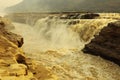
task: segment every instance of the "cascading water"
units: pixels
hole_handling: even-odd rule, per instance
[[[85,54],[81,51],[80,51],[84,46],[87,43],[92,39],[94,34],[98,34],[99,31],[110,22],[115,20],[107,19],[100,20],[102,19],[86,20],[79,20],[79,23],[74,25],[69,25],[69,22],[73,21],[71,20],[62,20],[55,18],[51,19],[47,17],[48,18],[43,18],[38,20],[35,24],[34,26],[26,25],[28,24],[12,23],[15,25],[15,29],[12,31],[23,36],[25,42],[22,48],[24,48],[23,49],[29,57],[36,58],[34,59],[38,60],[46,66],[51,68],[53,73],[55,73],[58,77],[59,79],[57,80],[119,80],[119,78],[117,78],[119,71],[119,67],[116,65],[99,57],[94,56],[87,54]],[[115,74],[114,76],[111,74]]]
[[[41,51],[53,50],[66,49],[81,49],[83,47],[83,43],[80,40],[79,35],[75,32],[74,32],[70,29],[68,28],[69,26],[58,20],[57,22],[56,19],[51,19],[51,20],[47,18],[43,18],[43,19],[38,20],[33,27],[31,26],[22,24],[14,23],[16,25],[20,27],[16,27],[15,31],[13,32],[20,32],[17,34],[21,34],[24,37],[25,43],[23,46],[23,50],[24,49],[30,53],[32,52]],[[37,47],[32,47],[34,45]],[[27,48],[28,46],[28,49],[26,49],[24,48]],[[29,49],[31,51],[28,51]],[[29,35],[31,36],[28,36]]]

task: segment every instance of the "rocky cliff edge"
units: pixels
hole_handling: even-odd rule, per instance
[[[1,17],[0,18],[0,80],[55,80],[57,79],[55,75],[52,74],[48,68],[44,67],[44,65],[43,65],[38,62],[26,57],[24,53],[20,48],[23,44],[23,38],[19,35],[13,33],[8,30],[15,28],[14,27],[10,22],[10,21]]]

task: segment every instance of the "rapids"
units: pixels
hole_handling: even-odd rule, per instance
[[[40,19],[32,26],[31,26],[27,24],[15,23],[14,21],[15,29],[11,31],[13,32],[22,35],[24,39],[24,44],[22,48],[26,54],[26,55],[39,61],[45,66],[51,68],[53,73],[57,75],[58,76],[58,80],[119,80],[120,78],[119,76],[120,74],[119,72],[120,70],[119,66],[109,61],[103,59],[98,56],[93,56],[88,54],[84,54],[81,50],[84,46],[87,43],[93,38],[96,33],[98,36],[99,31],[104,27],[110,22],[116,20],[108,19],[102,19],[84,20],[79,20],[79,23],[72,25],[67,24],[73,20],[62,20],[54,18],[52,19],[51,19],[47,17],[45,18]]]

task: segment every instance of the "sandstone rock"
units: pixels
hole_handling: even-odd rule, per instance
[[[49,79],[53,80],[57,80],[53,77],[53,74],[48,70],[50,69],[48,69],[41,64],[37,65],[36,66],[36,62],[34,60],[26,58],[26,57],[23,51],[19,48],[17,47],[21,47],[23,43],[23,39],[21,40],[22,37],[18,35],[12,33],[5,29],[6,26],[4,22],[0,22],[0,80],[51,80]],[[20,43],[18,39],[18,37],[20,39]]]
[[[5,28],[9,26],[6,26],[9,24],[5,25],[7,24],[4,22],[0,22],[0,34],[2,35],[15,44],[19,47],[21,47],[23,44],[23,38],[19,35],[9,32],[9,31]]]
[[[31,78],[35,78],[34,77],[31,72],[28,71],[27,66],[23,63],[18,63],[17,59],[18,59],[20,58],[15,58],[16,54],[18,57],[18,55],[22,55],[20,56],[24,55],[22,51],[13,43],[6,38],[4,36],[0,35],[0,74],[1,78],[0,79],[5,80],[20,80],[22,76],[24,80],[30,80]]]
[[[24,60],[23,57],[24,59],[24,54],[17,44],[14,43],[17,42],[17,37],[19,37],[19,36],[10,32],[7,32],[9,31],[5,28],[6,26],[6,22],[2,22],[4,21],[0,22],[0,80],[21,80],[21,77],[24,80],[31,80],[29,79],[34,78],[33,73],[28,70],[26,65],[23,60]],[[22,61],[24,62],[19,62]]]
[[[36,61],[35,63],[32,59],[27,59],[21,50],[21,49],[18,48],[15,44],[11,42],[6,38],[4,36],[0,36],[0,45],[1,43],[0,48],[0,74],[1,78],[0,79],[5,80],[21,80],[21,77],[24,80],[38,80],[36,79],[41,80],[50,79],[52,78],[52,80],[55,80],[54,77],[52,77],[53,75],[49,70],[42,65],[36,65]],[[34,78],[35,77],[37,78]]]
[[[119,46],[120,42],[120,21],[117,21],[115,22],[110,23],[106,26],[108,27],[104,27],[99,34],[100,35],[95,36],[95,38],[88,44],[87,44],[83,50],[85,53],[91,53],[89,54],[99,55],[104,58],[112,61],[120,65],[120,44]]]
[[[27,75],[28,73],[28,71],[26,66],[22,64],[12,64],[11,66],[10,64],[9,71],[8,69],[9,73],[10,76],[14,76]]]
[[[81,16],[81,19],[94,19],[100,16],[98,15],[100,14],[87,13],[89,14],[85,14]]]

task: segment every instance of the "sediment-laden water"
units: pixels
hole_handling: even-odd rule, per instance
[[[83,19],[82,20],[80,19],[76,20],[79,22],[76,24],[68,24],[73,21],[71,20],[64,20],[53,18],[51,19],[48,17],[40,19],[32,26],[28,25],[29,24],[13,23],[15,25],[15,29],[11,31],[13,32],[22,35],[24,39],[24,44],[22,48],[26,54],[26,55],[39,61],[45,66],[51,68],[53,73],[57,75],[58,76],[58,80],[118,80],[120,79],[120,75],[119,70],[120,72],[120,67],[117,65],[109,61],[103,59],[99,57],[87,54],[84,54],[81,50],[87,42],[88,43],[94,36],[92,35],[98,34],[100,30],[104,27],[110,22],[116,20],[110,19],[95,19],[91,20]]]

